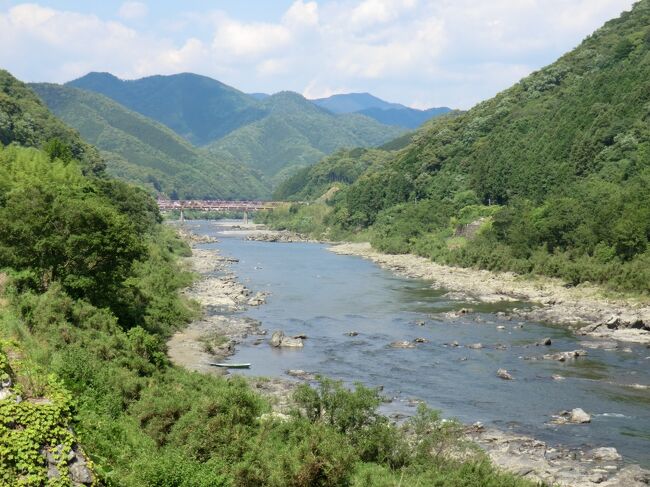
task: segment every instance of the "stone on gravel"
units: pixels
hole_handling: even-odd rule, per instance
[[[621,455],[618,452],[615,448],[611,447],[603,447],[601,448],[597,448],[592,450],[587,453],[587,456],[595,460],[606,461],[618,461],[622,459]]]

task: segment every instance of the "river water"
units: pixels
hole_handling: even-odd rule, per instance
[[[407,414],[414,412],[414,399],[423,400],[430,406],[464,422],[478,422],[534,436],[551,443],[584,448],[614,445],[627,461],[650,466],[650,389],[633,388],[632,384],[650,385],[650,349],[642,345],[621,343],[616,351],[585,348],[585,337],[577,337],[564,328],[529,322],[509,321],[497,314],[509,305],[480,305],[444,298],[446,291],[434,289],[425,281],[398,277],[362,258],[332,254],[322,244],[258,242],[223,233],[219,223],[201,221],[188,223],[197,234],[216,236],[221,242],[202,246],[206,248],[217,247],[223,255],[239,259],[232,269],[250,290],[271,292],[266,305],[245,310],[245,315],[260,321],[269,332],[280,328],[288,335],[307,334],[304,349],[276,349],[264,343],[255,346],[255,335],[239,345],[231,362],[251,362],[251,370],[232,373],[287,378],[287,369],[300,369],[353,383],[384,387],[384,394],[396,398],[385,410]],[[579,407],[592,414],[592,423],[584,425],[550,425],[553,413]],[[581,348],[588,349],[588,356],[569,362],[523,359]],[[388,345],[395,340],[413,340],[418,337],[429,340],[413,349],[393,349]],[[471,307],[477,312],[453,319],[445,317],[443,312]],[[508,382],[495,375],[498,368],[506,368],[516,379]],[[535,346],[545,336],[553,339],[551,347]],[[483,343],[484,349],[468,349],[466,344]],[[552,380],[554,374],[565,376],[565,381]],[[358,331],[358,337],[346,336],[348,331]],[[446,345],[456,340],[460,347]]]

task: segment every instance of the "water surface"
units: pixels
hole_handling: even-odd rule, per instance
[[[252,363],[251,370],[233,373],[285,377],[287,369],[300,369],[353,383],[361,382],[369,386],[384,386],[384,394],[397,398],[388,408],[407,414],[414,412],[413,399],[425,400],[427,404],[465,422],[479,421],[539,437],[552,443],[578,447],[614,446],[630,461],[650,466],[650,391],[628,387],[632,384],[650,385],[650,349],[640,345],[621,343],[618,351],[588,350],[589,356],[569,362],[524,359],[549,353],[583,348],[584,337],[576,337],[566,329],[530,322],[509,321],[495,313],[508,305],[478,305],[444,298],[445,291],[432,289],[427,281],[398,277],[365,259],[328,253],[325,245],[297,243],[288,244],[248,241],[221,233],[216,222],[191,222],[196,233],[218,236],[221,243],[215,244],[223,254],[240,260],[231,268],[251,290],[272,292],[266,305],[246,310],[245,314],[260,321],[269,332],[280,328],[288,335],[307,334],[304,349],[276,349],[265,343],[254,346],[255,336],[241,344],[231,361]],[[585,425],[548,425],[552,414],[580,406],[592,415],[592,423]],[[413,349],[392,349],[388,345],[395,340],[413,340],[419,337],[429,340]],[[456,319],[446,318],[442,312],[467,307],[479,311]],[[498,368],[506,368],[516,379],[506,382],[495,375]],[[553,339],[551,347],[535,346],[545,336]],[[482,342],[484,349],[472,350],[464,345]],[[562,382],[551,379],[554,373],[567,377]],[[347,331],[358,331],[357,337],[346,336]],[[448,346],[456,340],[462,347]]]

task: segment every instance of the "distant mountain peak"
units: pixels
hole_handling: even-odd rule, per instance
[[[314,99],[312,103],[333,113],[338,114],[357,113],[365,115],[383,124],[413,129],[418,127],[431,118],[441,115],[450,111],[448,107],[433,108],[426,110],[414,109],[398,103],[391,103],[383,100],[367,92],[358,93],[338,94],[326,98]]]

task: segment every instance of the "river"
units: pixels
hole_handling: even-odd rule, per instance
[[[497,314],[513,304],[485,305],[448,299],[444,290],[432,289],[428,282],[398,277],[359,257],[334,255],[322,244],[245,241],[242,237],[223,233],[219,222],[188,222],[195,233],[217,237],[221,242],[201,247],[217,246],[223,255],[240,260],[232,269],[250,290],[271,292],[266,305],[245,310],[245,315],[260,321],[269,332],[281,328],[287,335],[306,334],[304,349],[276,349],[265,343],[255,345],[256,336],[241,343],[231,361],[252,363],[250,370],[233,373],[287,378],[286,370],[300,369],[353,383],[384,387],[383,394],[396,399],[385,408],[387,413],[411,414],[418,399],[449,416],[470,423],[477,422],[534,436],[550,443],[582,448],[613,446],[629,461],[650,467],[650,390],[631,385],[650,385],[650,349],[644,345],[622,344],[615,350],[588,349],[584,343],[596,340],[577,337],[565,328],[530,322],[516,322]],[[553,413],[578,407],[593,415],[590,425],[550,425]],[[524,359],[574,349],[587,349],[589,355],[569,362]],[[390,349],[392,341],[426,339],[414,349]],[[443,313],[470,307],[475,312],[451,319]],[[510,382],[495,376],[498,368],[507,369],[515,378]],[[553,342],[549,347],[535,345],[548,336]],[[483,349],[468,349],[467,344],[482,343]],[[552,375],[562,375],[565,380],[553,380]],[[355,337],[347,336],[348,331],[359,332]],[[449,346],[456,340],[461,346]]]

